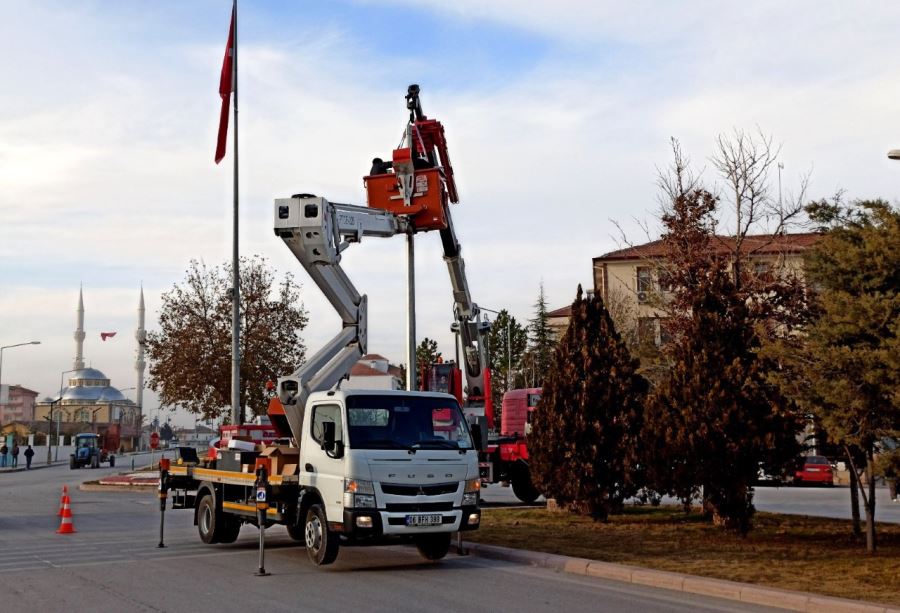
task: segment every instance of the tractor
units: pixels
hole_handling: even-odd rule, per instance
[[[101,446],[101,440],[99,434],[89,433],[83,433],[75,435],[75,450],[70,456],[70,469],[74,469],[86,466],[93,468],[98,468],[100,464],[108,462],[110,467],[115,467],[115,457],[106,449]]]

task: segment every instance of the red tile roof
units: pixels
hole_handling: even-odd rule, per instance
[[[351,376],[389,376],[390,373],[387,373],[370,367],[370,366],[358,362],[352,366],[350,373]]]
[[[547,313],[547,316],[550,318],[571,317],[572,312],[571,305],[570,305],[553,310]]]
[[[387,361],[387,358],[379,354],[373,354],[367,354],[363,356],[362,356],[361,360],[383,360]]]
[[[747,235],[742,244],[742,250],[744,254],[764,255],[802,252],[816,243],[823,236],[818,233],[797,233],[773,236],[769,235]],[[647,243],[610,252],[594,258],[593,261],[606,261],[659,258],[665,256],[665,249],[662,241],[658,240]],[[715,236],[712,242],[713,251],[720,255],[726,255],[734,250],[735,242],[734,237],[726,236]]]

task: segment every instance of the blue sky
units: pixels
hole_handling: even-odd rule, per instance
[[[900,6],[887,0],[853,3],[816,1],[733,3],[697,0],[675,3],[660,0],[523,2],[512,0],[289,2],[244,1],[240,8],[241,252],[265,255],[279,270],[297,273],[311,317],[306,343],[315,350],[339,328],[338,320],[271,229],[272,199],[305,190],[344,202],[365,202],[361,179],[374,155],[386,156],[399,139],[406,118],[403,97],[409,82],[422,84],[424,111],[444,122],[462,201],[453,211],[476,301],[491,309],[509,308],[518,319],[528,319],[542,279],[553,307],[570,302],[578,283],[591,283],[590,258],[618,247],[616,220],[634,242],[645,240],[640,221],[655,231],[656,171],[669,161],[668,139],[675,135],[714,189],[718,184],[708,162],[716,135],[735,129],[761,129],[782,145],[785,193],[795,193],[801,173],[812,172],[807,198],[820,198],[845,188],[849,197],[897,198],[900,168],[885,159],[886,150],[900,146],[900,54],[895,52]],[[217,87],[230,10],[228,0],[180,2],[0,1],[0,312],[0,345],[38,339],[42,344],[5,353],[2,380],[50,393],[73,358],[72,336],[79,282],[85,286],[86,356],[123,388],[134,384],[132,334],[139,286],[144,285],[151,328],[161,293],[178,281],[192,257],[216,265],[230,256],[231,152],[218,168],[212,162],[219,101]],[[344,264],[370,303],[370,348],[398,362],[403,359],[403,241],[371,241],[348,251]],[[451,294],[436,235],[418,239],[419,330],[450,352]],[[98,331],[119,329],[115,342],[99,343]]]

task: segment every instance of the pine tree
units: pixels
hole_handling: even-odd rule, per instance
[[[791,404],[765,378],[774,366],[758,355],[762,331],[768,329],[775,308],[769,300],[758,300],[751,285],[739,288],[725,260],[717,257],[709,246],[714,234],[717,198],[694,183],[672,194],[671,206],[662,219],[665,229],[662,239],[673,297],[669,306],[670,319],[667,324],[673,340],[663,349],[671,370],[647,400],[645,433],[649,476],[655,490],[688,500],[702,488],[705,508],[717,524],[746,533],[752,516],[752,487],[760,466],[787,466],[799,452],[796,436],[800,426]],[[792,312],[793,304],[785,298],[785,313]],[[674,182],[683,187],[690,182]]]
[[[642,416],[641,403],[647,384],[637,373],[638,363],[630,355],[600,297],[596,295],[585,299],[579,286],[569,325],[554,354],[550,371],[544,381],[542,398],[532,417],[532,430],[528,440],[532,474],[540,491],[571,511],[603,520],[620,506],[622,501],[638,489],[635,480],[638,442]]]
[[[430,368],[432,364],[436,363],[441,354],[438,350],[438,345],[435,340],[425,337],[416,348],[416,366],[417,368],[415,389],[418,389],[421,384],[421,373],[426,369]]]
[[[520,368],[522,357],[527,345],[527,331],[503,308],[492,323],[488,338],[489,359],[492,373],[491,384],[495,416],[499,421],[503,394],[509,389],[514,389],[514,373]]]
[[[534,306],[535,310],[535,316],[529,323],[529,343],[528,352],[533,375],[532,386],[539,387],[549,371],[556,343],[555,335],[549,324],[548,310],[543,283],[541,281],[538,299]]]
[[[831,439],[844,446],[848,462],[856,473],[865,472],[869,488],[860,490],[866,512],[866,539],[868,552],[876,551],[874,477],[876,461],[875,450],[881,439],[900,437],[900,212],[882,200],[858,202],[848,207],[839,202],[814,202],[808,209],[813,220],[819,222],[827,234],[807,256],[806,271],[811,285],[816,288],[815,317],[802,335],[784,337],[768,349],[784,365],[776,380],[807,410],[815,414]]]

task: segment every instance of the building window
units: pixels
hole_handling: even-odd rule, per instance
[[[668,323],[668,318],[661,318],[658,320],[659,330],[659,346],[662,347],[668,344],[671,340],[671,334],[670,334],[666,324]]]
[[[648,292],[652,291],[652,268],[645,266],[639,266],[637,269],[637,292]]]
[[[754,275],[759,278],[763,278],[768,277],[771,273],[771,267],[770,263],[766,262],[754,262],[753,267]]]
[[[656,345],[656,319],[649,317],[640,317],[638,320],[638,342],[642,345]]]
[[[604,297],[604,270],[602,266],[595,264],[594,267],[594,291],[600,295]]]
[[[651,345],[657,347],[662,347],[670,342],[671,337],[666,327],[667,318],[649,317],[642,317],[638,319],[638,340],[641,345]]]

